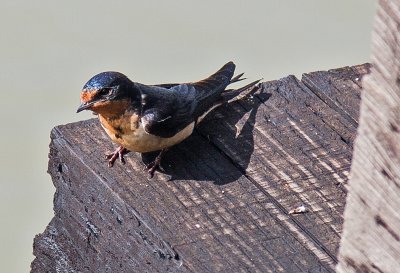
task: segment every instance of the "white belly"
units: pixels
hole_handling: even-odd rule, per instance
[[[164,138],[149,134],[145,132],[141,123],[140,122],[138,127],[123,134],[117,138],[114,133],[107,129],[107,127],[102,124],[103,127],[112,140],[117,143],[128,149],[128,150],[142,153],[156,151],[161,150],[165,148],[173,146],[179,143],[191,135],[193,131],[194,127],[194,122],[186,127],[181,131],[172,137],[168,138]]]

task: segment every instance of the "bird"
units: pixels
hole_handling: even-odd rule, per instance
[[[132,81],[122,73],[113,71],[102,72],[92,77],[84,86],[80,94],[81,103],[77,110],[77,114],[84,110],[90,110],[96,114],[103,128],[112,141],[120,145],[115,151],[106,155],[109,167],[113,166],[115,161],[119,158],[121,163],[125,163],[124,156],[129,151],[143,153],[160,151],[154,161],[146,166],[151,179],[160,164],[162,158],[169,148],[181,142],[192,134],[196,126],[203,120],[206,115],[216,108],[224,104],[240,100],[255,92],[261,79],[252,82],[238,89],[226,89],[228,85],[245,79],[242,73],[234,77],[236,65],[231,61],[222,66],[219,70],[207,78],[196,82],[147,85]]]

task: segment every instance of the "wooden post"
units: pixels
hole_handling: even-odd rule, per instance
[[[376,272],[383,273],[400,272],[400,1],[380,0],[373,34],[372,73],[364,78],[360,120],[351,170],[351,176],[345,214],[344,229],[340,248],[339,263],[337,267],[337,272]]]

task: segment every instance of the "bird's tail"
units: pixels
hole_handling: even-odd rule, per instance
[[[254,95],[255,92],[259,90],[259,88],[260,88],[258,84],[262,79],[261,79],[254,81],[244,86],[237,89],[233,89],[225,90],[226,96],[227,94],[225,101],[226,103],[230,103],[241,100],[247,97]],[[242,75],[243,77],[243,73],[240,74],[232,78],[231,83],[237,82],[245,79],[247,78],[241,78]]]
[[[246,79],[248,78],[240,78],[245,74],[243,73],[240,74],[234,77],[230,80],[230,84],[241,81]]]

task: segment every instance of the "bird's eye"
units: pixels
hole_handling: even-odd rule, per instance
[[[99,95],[104,96],[110,95],[112,92],[112,88],[103,88],[99,90],[98,93]]]

